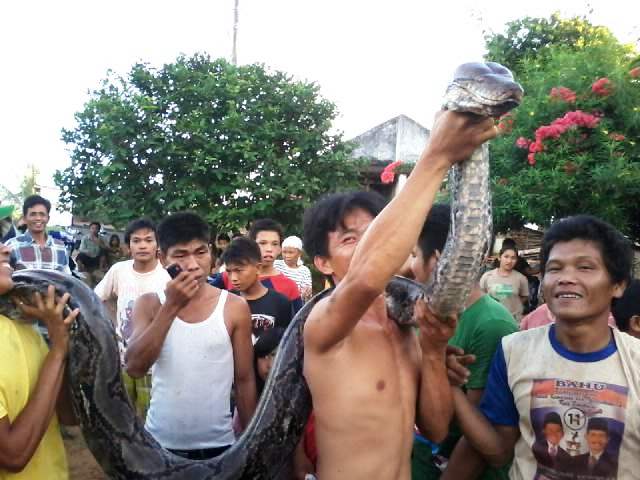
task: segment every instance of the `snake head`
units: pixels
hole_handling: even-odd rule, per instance
[[[520,84],[515,81],[512,73],[506,67],[494,62],[480,63],[474,62],[460,65],[455,71],[453,80],[449,85],[445,94],[443,107],[449,110],[472,113],[484,116],[498,117],[519,105],[522,99],[524,92]]]

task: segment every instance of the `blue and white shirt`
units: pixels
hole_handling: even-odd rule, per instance
[[[640,341],[613,328],[612,341],[601,350],[588,353],[576,353],[568,350],[556,340],[554,324],[505,336],[495,355],[480,408],[492,424],[518,427],[521,435],[515,446],[515,456],[509,475],[511,479],[591,480],[640,478]],[[550,419],[561,420],[559,443],[551,447],[546,435],[545,425]],[[599,447],[593,439],[588,433],[596,430],[600,432]]]
[[[10,259],[11,266],[15,269],[43,269],[56,270],[67,274],[71,273],[69,268],[67,251],[64,243],[48,235],[44,246],[41,246],[36,243],[30,233],[26,233],[13,238],[8,241],[6,245],[11,248]]]

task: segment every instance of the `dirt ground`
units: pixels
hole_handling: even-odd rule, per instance
[[[79,427],[64,427],[74,438],[64,438],[70,472],[70,480],[106,480],[107,476],[104,474],[86,445]]]

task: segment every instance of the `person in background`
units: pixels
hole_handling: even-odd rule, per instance
[[[612,312],[615,319],[616,324],[621,331],[640,339],[640,279],[633,279],[627,287],[622,297],[613,302]]]
[[[528,282],[525,276],[514,269],[518,258],[518,252],[514,247],[508,246],[501,248],[499,256],[499,267],[484,274],[480,280],[480,287],[484,292],[489,294],[505,306],[519,323],[522,317],[524,305],[528,301],[529,291]]]
[[[107,254],[107,261],[109,268],[116,263],[122,261],[127,260],[129,256],[129,253],[127,248],[121,245],[120,241],[120,237],[116,234],[112,234],[109,240],[108,248],[106,252]]]
[[[274,261],[274,268],[292,280],[296,283],[303,301],[309,300],[312,295],[312,279],[310,270],[302,263],[301,258],[303,245],[301,239],[296,236],[289,236],[282,242],[282,255],[283,259],[278,259]]]
[[[278,327],[286,329],[292,319],[292,306],[290,301],[282,294],[272,289],[266,288],[260,280],[261,268],[261,252],[255,241],[245,237],[241,237],[233,240],[222,256],[233,292],[237,293],[246,300],[251,311],[252,325],[252,332],[254,341],[269,330]]]
[[[23,203],[23,215],[27,232],[10,239],[6,244],[11,250],[11,266],[15,269],[47,269],[59,271],[70,275],[69,260],[66,247],[64,243],[47,234],[47,225],[50,217],[51,203],[46,199],[38,195],[33,195],[26,198]]]
[[[98,222],[91,222],[89,229],[89,233],[83,237],[80,243],[79,252],[75,259],[78,266],[79,270],[87,274],[89,284],[92,286],[96,285],[99,280],[102,276],[98,274],[99,270],[105,267],[105,257],[106,247],[100,236],[101,224]]]
[[[111,312],[114,322],[122,366],[125,366],[124,358],[128,342],[133,330],[133,310],[135,302],[141,295],[153,292],[162,291],[170,280],[170,276],[160,263],[157,256],[158,243],[155,224],[149,220],[143,218],[131,221],[126,229],[124,238],[131,252],[132,259],[116,263],[110,268],[102,280],[95,288],[95,292]],[[138,379],[129,376],[123,367],[122,377],[129,397],[141,418],[145,419],[150,403],[151,379],[150,372]],[[111,306],[113,301],[117,302],[115,312]]]

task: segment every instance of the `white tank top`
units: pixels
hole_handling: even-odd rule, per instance
[[[164,448],[184,450],[203,449],[231,445],[234,441],[230,398],[234,375],[234,362],[231,340],[224,322],[224,306],[229,292],[222,290],[214,311],[206,320],[196,323],[187,323],[176,316],[169,330],[158,358],[152,368],[152,386],[150,407],[146,419],[145,427]],[[164,292],[158,292],[161,304],[165,301]]]

